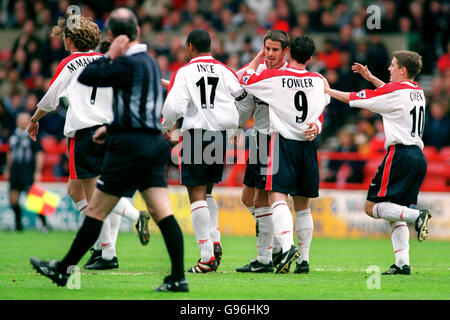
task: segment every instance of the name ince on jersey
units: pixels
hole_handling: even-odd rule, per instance
[[[282,87],[295,88],[304,88],[313,87],[312,79],[308,78],[284,78],[284,77],[280,80],[282,80]]]
[[[95,57],[91,57],[85,56],[87,57],[80,57],[76,59],[75,59],[66,65],[66,66],[69,70],[71,73],[75,72],[78,68],[86,66],[93,62],[94,60],[98,59],[99,56]]]
[[[214,70],[214,65],[212,64],[197,64],[198,73],[199,72],[204,72],[211,73],[215,73]]]

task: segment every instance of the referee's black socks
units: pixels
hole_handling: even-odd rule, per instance
[[[59,266],[59,272],[66,273],[69,266],[76,265],[81,259],[84,255],[94,244],[100,234],[103,223],[103,221],[87,216],[86,216],[83,223],[76,236],[69,251],[62,261],[60,261]]]
[[[172,267],[171,272],[174,282],[185,278],[184,275],[184,258],[183,237],[182,232],[174,216],[171,215],[159,221],[158,226],[160,229],[164,239],[171,261]]]

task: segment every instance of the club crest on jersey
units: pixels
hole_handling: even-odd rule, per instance
[[[365,90],[363,90],[359,92],[358,91],[357,96],[360,98],[366,98],[366,94]]]
[[[244,75],[242,79],[242,82],[246,84],[247,84],[248,81],[250,77],[250,75]]]

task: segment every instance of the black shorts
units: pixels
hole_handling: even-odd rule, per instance
[[[300,196],[310,198],[316,198],[319,194],[319,173],[317,157],[317,147],[315,141],[299,141],[286,139],[277,134],[272,136],[271,140],[269,161],[267,177],[266,190],[288,194],[292,196]]]
[[[426,174],[427,168],[427,162],[425,157],[419,147],[415,146],[398,145],[389,146],[389,150],[372,181],[368,191],[367,200],[374,202],[390,202],[405,206],[416,205],[419,191]]]
[[[11,168],[9,183],[10,183],[10,190],[23,191],[28,191],[29,189],[32,185],[34,181],[34,171],[27,170],[24,168]]]
[[[184,132],[182,136],[182,144],[180,153],[179,168],[180,170],[181,184],[187,186],[201,186],[220,182],[222,179],[225,161],[226,147],[226,131],[208,131],[200,129],[191,129]]]
[[[130,130],[125,132],[116,132],[106,140],[106,153],[104,159],[103,168],[99,179],[97,182],[97,188],[106,193],[114,195],[118,197],[132,197],[136,190],[142,191],[152,187],[167,187],[166,172],[167,166],[170,156],[170,146],[168,141],[157,131],[153,132],[135,131]]]
[[[70,179],[85,179],[99,176],[101,172],[102,164],[105,153],[105,144],[98,144],[92,141],[92,137],[95,132],[100,126],[95,126],[76,131],[74,138],[69,138],[69,171]]]
[[[270,141],[270,136],[262,133],[258,132],[255,136],[250,135],[248,144],[249,150],[249,157],[247,161],[244,177],[243,184],[249,187],[261,189],[265,190],[266,182],[266,175],[269,155]]]

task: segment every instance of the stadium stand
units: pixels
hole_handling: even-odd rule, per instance
[[[450,127],[449,102],[450,84],[449,3],[444,1],[376,1],[381,10],[380,29],[370,30],[367,26],[369,1],[336,0],[332,1],[310,0],[306,1],[198,0],[145,0],[83,1],[55,0],[19,1],[5,0],[0,3],[0,127],[0,175],[4,169],[9,136],[14,129],[16,116],[20,111],[33,112],[35,103],[46,92],[58,62],[68,55],[61,40],[49,37],[51,28],[71,4],[80,6],[83,14],[92,17],[104,32],[109,11],[120,6],[127,6],[136,12],[142,29],[142,41],[149,45],[149,51],[158,61],[164,78],[169,80],[175,71],[188,61],[184,46],[186,34],[194,28],[204,28],[211,33],[213,55],[234,70],[251,60],[262,45],[262,37],[269,28],[283,29],[293,37],[307,32],[318,42],[318,51],[307,67],[326,76],[332,87],[346,91],[374,87],[360,77],[351,73],[350,66],[356,61],[366,65],[378,77],[384,81],[390,80],[387,68],[390,62],[390,52],[399,48],[420,52],[424,60],[423,71],[417,80],[425,89],[427,97],[426,122],[423,139],[426,145],[424,152],[428,161],[428,171],[423,190],[436,191],[450,191]],[[373,114],[365,110],[353,110],[333,99],[324,114],[324,130],[318,138],[322,188],[366,189],[384,154],[382,122]],[[42,141],[46,156],[43,181],[63,181],[67,179],[67,142],[62,135],[66,105],[62,104],[60,109],[41,123]],[[227,165],[222,185],[239,187],[242,183],[244,164]],[[169,183],[178,184],[178,171],[175,164],[169,170]],[[350,141],[352,145],[345,145],[340,135]],[[233,148],[228,151],[230,157],[236,156]]]

